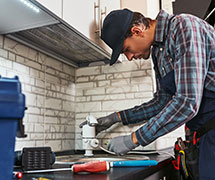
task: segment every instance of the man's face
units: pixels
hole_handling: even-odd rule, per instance
[[[135,59],[139,59],[143,58],[144,59],[148,59],[150,55],[151,47],[151,42],[147,34],[148,33],[145,33],[140,29],[141,30],[133,34],[132,35],[131,37],[127,37],[124,42],[122,53],[125,54],[125,55],[130,62],[133,58]]]

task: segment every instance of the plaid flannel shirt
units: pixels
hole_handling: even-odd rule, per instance
[[[198,112],[200,106],[204,88],[209,90],[215,93],[215,31],[208,23],[194,16],[186,14],[177,15],[170,20],[172,16],[161,10],[156,19],[157,22],[155,32],[154,42],[152,50],[152,58],[155,66],[157,86],[157,90],[152,100],[130,109],[124,110],[119,112],[124,125],[146,121],[146,123],[135,132],[138,142],[143,146],[147,145],[159,137],[164,135],[174,130],[194,117]],[[163,78],[166,74],[174,69],[174,76],[176,88],[176,93],[172,96],[160,88],[159,77]]]

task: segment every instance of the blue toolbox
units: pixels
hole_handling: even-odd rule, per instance
[[[14,157],[15,153],[14,154],[15,142],[15,137],[25,137],[24,132],[24,128],[22,120],[23,116],[24,118],[25,106],[25,96],[21,91],[21,84],[17,76],[13,78],[4,78],[0,76],[0,177],[4,179],[5,180],[12,180],[13,178]]]

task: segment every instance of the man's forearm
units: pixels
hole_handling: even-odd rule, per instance
[[[139,145],[139,143],[134,132],[132,134],[132,139],[133,143]]]

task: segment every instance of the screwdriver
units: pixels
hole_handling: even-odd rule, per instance
[[[110,167],[132,167],[153,166],[158,164],[158,162],[154,160],[129,160],[125,161],[115,161],[111,162],[103,161],[96,161],[83,164],[77,164],[73,165],[73,172],[77,173],[78,172],[101,172],[106,171],[110,169]]]
[[[73,173],[84,172],[88,172],[92,173],[108,171],[110,168],[111,167],[129,167],[148,166],[153,166],[158,164],[158,162],[154,160],[130,160],[126,161],[115,161],[111,162],[103,161],[93,161],[81,164],[75,164],[70,168],[49,169],[45,170],[38,170],[26,171],[26,173],[37,173],[48,172],[63,171],[67,171],[69,170],[75,172]]]
[[[79,164],[74,164],[69,168],[64,168],[52,169],[38,170],[34,170],[26,171],[23,173],[43,173],[48,172],[65,171],[73,171],[74,173],[81,172],[101,172],[109,170],[110,167],[108,162],[104,161],[93,161],[89,162],[80,164],[78,163]]]

